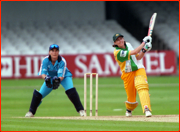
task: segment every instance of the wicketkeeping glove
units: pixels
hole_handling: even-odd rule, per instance
[[[47,75],[45,78],[45,82],[47,87],[50,88],[52,87],[51,81],[51,77]]]
[[[143,38],[143,42],[145,43],[149,43],[150,42],[151,44],[152,40],[152,37],[151,36],[147,36]]]
[[[149,42],[147,43],[146,43],[142,49],[143,54],[144,53],[151,50],[152,46],[153,45]]]
[[[53,88],[54,90],[58,88],[61,81],[61,79],[59,77],[55,76],[53,78]]]

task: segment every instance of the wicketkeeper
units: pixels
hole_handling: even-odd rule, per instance
[[[113,47],[115,47],[114,54],[115,59],[118,63],[120,67],[122,73],[121,78],[124,82],[124,85],[127,96],[127,101],[125,101],[126,111],[126,116],[132,116],[132,111],[138,106],[138,102],[136,100],[136,91],[138,92],[143,112],[143,114],[144,112],[146,117],[148,117],[152,116],[151,111],[150,99],[149,94],[149,90],[146,73],[145,69],[141,61],[145,53],[151,50],[152,46],[151,41],[152,43],[152,39],[150,36],[146,36],[140,46],[138,46],[135,50],[130,43],[126,42],[125,41],[123,35],[119,33],[115,33],[113,37],[114,44]]]
[[[65,90],[65,92],[68,97],[73,104],[76,110],[80,115],[80,116],[84,116],[84,109],[80,100],[78,93],[73,85],[72,76],[71,72],[68,70],[66,61],[63,57],[59,55],[59,46],[55,44],[51,44],[49,48],[49,56],[46,56],[43,60],[40,69],[39,75],[41,75],[44,82],[40,89],[40,91],[34,90],[32,100],[30,105],[29,112],[26,113],[25,117],[32,117],[35,115],[37,108],[41,103],[43,98],[47,96],[52,90],[54,90],[58,89],[59,85],[61,84]]]

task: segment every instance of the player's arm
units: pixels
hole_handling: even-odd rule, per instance
[[[151,41],[152,43],[152,38],[149,36],[147,36],[143,38],[143,41],[140,46],[139,46],[135,49],[131,51],[130,55],[138,55],[136,57],[138,60],[142,58],[143,57],[145,52],[150,50],[152,48]],[[143,50],[142,51],[142,52],[139,51]]]
[[[144,53],[141,51],[140,53],[136,55],[136,59],[138,60],[142,59],[145,53]]]
[[[142,42],[141,45],[140,45],[135,49],[130,51],[130,55],[136,55],[141,51],[145,44],[145,42]]]
[[[66,67],[66,63],[65,59],[61,59],[63,60],[59,63],[59,68],[57,72],[57,76],[54,76],[52,82],[53,80],[53,89],[57,89],[59,86],[61,82],[64,78]]]
[[[42,75],[41,76],[44,80],[48,72],[48,67],[47,69],[48,64],[47,57],[44,59],[43,60],[40,68],[40,72],[39,70],[38,75]]]
[[[61,82],[64,78],[65,77],[59,77],[61,80]]]
[[[145,44],[140,53],[136,56],[137,60],[138,60],[142,59],[145,53],[151,50],[152,46],[151,41],[152,43],[152,38],[149,36],[148,36],[144,38],[143,41],[144,43],[145,41]]]
[[[43,80],[44,78],[45,80],[46,75],[44,74],[41,75]]]
[[[48,67],[48,62],[46,58],[42,61],[42,62],[39,73],[37,74],[41,75],[42,79],[45,80],[46,86],[49,88],[53,87],[52,86],[51,81],[51,77],[47,75],[48,71],[47,65]]]
[[[57,72],[57,76],[61,79],[61,82],[64,78],[64,77],[66,70],[67,64],[65,59],[63,58],[59,64],[59,68]]]

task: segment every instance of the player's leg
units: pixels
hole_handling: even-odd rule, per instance
[[[145,69],[140,69],[136,71],[135,80],[135,86],[138,92],[142,108],[143,112],[148,117],[152,115],[150,111],[153,111],[151,110],[150,99],[149,92],[149,88],[147,80],[147,78],[146,74]]]
[[[66,77],[62,80],[61,85],[64,87],[65,91],[65,92],[68,97],[73,104],[76,109],[77,112],[80,113],[80,116],[84,116],[84,108],[80,100],[80,98],[77,91],[76,90],[76,89],[73,85],[72,77]]]
[[[46,97],[53,89],[54,88],[49,88],[47,87],[45,81],[41,87],[39,92],[42,94],[42,98]]]
[[[120,77],[123,79],[124,83],[125,90],[127,95],[127,101],[125,101],[126,109],[126,116],[132,116],[132,111],[138,106],[138,102],[136,100],[136,90],[134,86],[134,72],[130,72],[132,73],[125,73]]]
[[[32,99],[31,104],[29,110],[30,111],[26,113],[25,117],[33,117],[35,114],[38,107],[41,103],[43,98],[49,94],[52,90],[52,88],[48,88],[45,83],[45,81],[41,87],[39,92],[36,90],[34,90]]]
[[[42,97],[42,95],[36,90],[34,90],[32,100],[30,105],[29,112],[26,113],[25,117],[33,117],[35,114],[38,106],[41,101]]]

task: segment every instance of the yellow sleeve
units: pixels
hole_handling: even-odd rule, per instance
[[[131,51],[129,51],[128,58],[129,61],[130,59],[130,55]]]
[[[120,50],[114,50],[114,57],[116,58],[118,53],[119,53]]]

